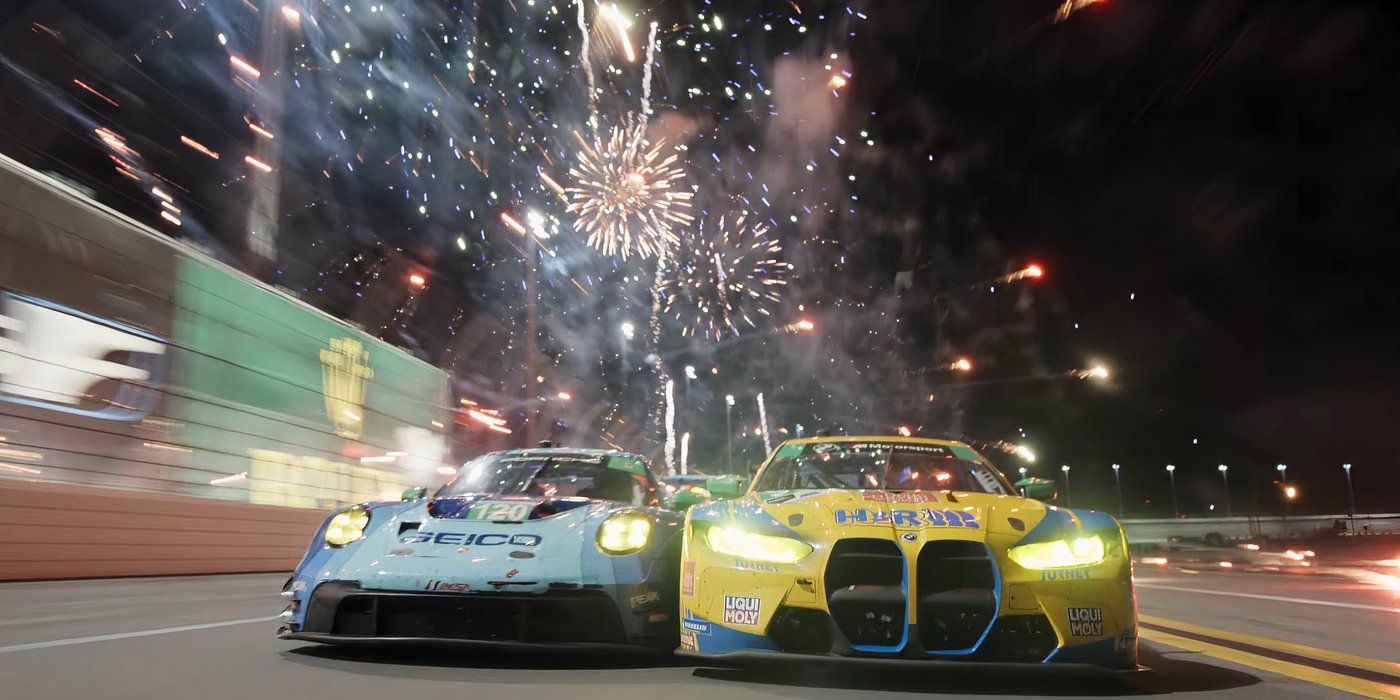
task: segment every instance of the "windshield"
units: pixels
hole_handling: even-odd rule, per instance
[[[469,462],[459,470],[457,476],[438,491],[437,497],[471,494],[534,496],[552,498],[577,497],[644,505],[655,501],[655,490],[642,459],[631,455],[572,455],[490,454]]]
[[[956,457],[946,446],[902,443],[841,443],[837,442],[785,446],[756,479],[754,491],[798,489],[947,490],[1011,495],[1015,491],[1002,474],[990,465]]]

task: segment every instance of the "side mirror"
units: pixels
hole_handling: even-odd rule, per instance
[[[426,494],[426,487],[420,486],[416,486],[405,489],[401,495],[401,501],[410,501],[424,498]]]
[[[737,475],[727,475],[709,479],[706,486],[713,499],[729,499],[741,497],[747,489],[748,483],[748,477]]]
[[[708,492],[704,489],[696,488],[686,488],[677,491],[670,497],[668,502],[671,509],[683,512],[695,505],[706,503],[710,500]]]
[[[1049,503],[1055,503],[1058,499],[1058,484],[1054,480],[1032,477],[1021,480],[1015,484],[1024,493],[1025,497]]]

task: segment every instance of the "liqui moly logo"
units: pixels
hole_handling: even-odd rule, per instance
[[[725,624],[757,626],[761,609],[761,602],[759,597],[733,596],[725,596],[724,601],[723,621]]]

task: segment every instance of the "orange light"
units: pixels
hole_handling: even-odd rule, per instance
[[[1285,488],[1284,492],[1287,499],[1291,500],[1296,499],[1298,493],[1296,488],[1290,485]]]
[[[557,393],[557,398],[562,401],[569,401],[572,399],[572,395],[568,392],[562,391]]]
[[[800,330],[809,332],[815,330],[815,324],[811,320],[803,319],[796,322],[796,327]]]
[[[266,163],[250,155],[245,155],[245,161],[246,163],[266,173],[270,173],[272,171],[272,167]]]
[[[261,73],[256,67],[235,55],[230,55],[230,62],[233,67],[255,79],[260,78]]]
[[[526,235],[527,231],[523,224],[522,224],[508,212],[501,212],[500,217],[501,221],[508,227],[520,235]]]
[[[828,83],[828,89],[838,89],[843,87],[847,84],[847,80],[842,75],[832,75]]]
[[[1032,278],[1040,278],[1044,276],[1044,270],[1039,264],[1030,264],[1024,271],[1026,276]]]
[[[900,425],[898,429],[899,434],[903,436],[908,437],[912,436],[912,430],[907,426]]]
[[[193,149],[215,160],[219,159],[219,154],[200,143],[186,136],[182,135],[181,142]]]
[[[972,368],[972,364],[969,359],[964,357],[958,359],[950,365],[951,369],[962,372],[969,372]]]
[[[1229,561],[1221,561],[1218,565],[1222,568],[1233,568],[1233,563]]]
[[[426,285],[426,279],[422,275],[414,273],[409,276],[409,281],[411,285],[421,288]]]

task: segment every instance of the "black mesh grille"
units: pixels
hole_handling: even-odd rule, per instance
[[[318,621],[308,616],[306,631],[328,632],[337,635],[533,642],[624,642],[625,636],[617,609],[611,598],[602,592],[574,591],[532,596],[477,594],[413,594],[362,592],[356,591],[317,607],[331,613]]]
[[[897,646],[904,637],[906,622],[906,594],[903,588],[904,572],[904,558],[897,545],[889,540],[863,539],[844,539],[836,543],[828,560],[825,577],[828,606],[839,629],[851,644],[857,646]]]
[[[784,606],[775,613],[767,631],[770,636],[782,651],[790,653],[825,653],[832,650],[833,638],[831,619],[825,612],[819,610]]]
[[[918,613],[918,632],[922,646],[930,652],[967,650],[975,647],[997,614],[996,578],[994,565],[985,546],[976,542],[950,541],[932,541],[923,547],[918,557],[916,602]]]
[[[1058,646],[1058,638],[1050,622],[1043,614],[1007,616],[998,619],[977,654],[977,660],[1008,662],[1041,662]]]

